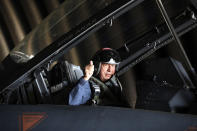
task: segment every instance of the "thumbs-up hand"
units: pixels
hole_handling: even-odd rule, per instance
[[[89,64],[85,66],[85,74],[84,78],[85,80],[89,80],[89,78],[93,75],[94,69],[93,61],[89,61],[91,62]]]

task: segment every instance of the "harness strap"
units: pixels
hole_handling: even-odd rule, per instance
[[[90,79],[90,83],[91,83],[94,89],[95,90],[94,95],[92,100],[93,104],[99,104],[100,102],[99,98],[101,91],[105,92],[109,97],[117,101],[118,101],[118,100],[110,90],[103,82],[96,78],[92,76]],[[100,90],[99,94],[96,94],[99,92],[96,92],[96,88],[98,91],[98,86]]]

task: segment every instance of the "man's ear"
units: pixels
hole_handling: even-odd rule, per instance
[[[94,65],[94,71],[93,75],[96,76],[99,74],[101,66],[101,62],[99,62],[93,61]]]

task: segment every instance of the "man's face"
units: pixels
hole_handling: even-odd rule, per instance
[[[105,81],[110,79],[113,74],[114,76],[116,65],[114,64],[110,64],[102,63],[101,66],[100,75],[99,73],[101,81]]]

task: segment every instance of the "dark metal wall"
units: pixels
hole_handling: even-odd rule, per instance
[[[1,0],[0,3],[0,19],[1,17],[0,26],[0,61],[2,61],[16,45],[20,43],[21,39],[22,41],[26,35],[33,29],[48,15],[61,4],[65,0],[49,0],[51,1],[43,0],[18,0],[20,1],[14,0]]]
[[[113,48],[117,48],[129,41],[134,40],[137,36],[150,29],[151,29],[162,20],[159,10],[157,9],[155,0],[147,0],[141,4],[141,5],[122,16],[123,19],[119,19],[113,22],[113,24],[106,26],[97,33],[93,34],[89,39],[85,41],[87,43],[82,45],[84,46],[80,46],[71,50],[71,54],[67,55],[75,64],[79,65],[83,65],[88,62],[86,60],[88,56],[88,60],[92,54],[101,47],[108,46]],[[15,46],[21,42],[28,33],[38,25],[47,16],[55,9],[65,1],[63,0],[49,0],[51,1],[43,0],[18,0],[20,1],[12,0],[0,0],[0,15],[1,19],[0,26],[0,61],[2,61]],[[190,2],[186,0],[177,1],[179,0],[166,0],[168,1],[163,1],[167,11],[172,18],[185,7]],[[81,11],[80,16],[88,15],[91,11],[88,7]],[[82,53],[84,59],[84,60],[78,60]],[[69,21],[65,21],[65,26],[69,26]],[[71,22],[76,21],[81,18],[79,17]],[[191,34],[196,34],[195,31]],[[125,36],[125,33],[130,34]]]

